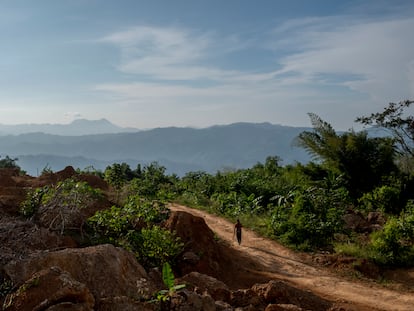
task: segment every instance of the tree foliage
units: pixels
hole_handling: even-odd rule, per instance
[[[327,169],[343,176],[345,182],[351,197],[356,200],[364,193],[370,191],[381,184],[383,177],[391,174],[397,171],[394,160],[394,148],[393,141],[389,138],[373,137],[369,137],[366,131],[358,132],[351,131],[340,134],[336,134],[331,125],[313,114],[309,114],[314,127],[313,131],[304,131],[298,137],[297,143],[313,155]]]
[[[396,146],[401,154],[407,154],[413,157],[414,155],[414,116],[406,112],[414,102],[411,100],[406,100],[398,103],[390,103],[382,112],[374,113],[369,116],[358,117],[356,121],[366,125],[370,125],[383,128],[389,130],[396,142]]]
[[[20,168],[17,164],[18,158],[10,158],[7,154],[6,157],[4,159],[0,159],[0,168],[15,168],[20,170]]]
[[[372,239],[372,247],[376,255],[374,259],[383,264],[400,265],[414,265],[414,203],[409,202],[406,210],[401,213],[398,217],[394,216],[389,218],[387,222],[382,229],[373,233],[371,237]]]
[[[348,200],[347,192],[343,188],[331,189],[319,187],[310,187],[302,191],[298,191],[294,193],[291,199],[282,201],[273,209],[271,221],[271,226],[273,230],[273,234],[279,238],[287,244],[303,250],[311,250],[315,248],[325,247],[331,244],[334,238],[334,234],[339,233],[343,231],[343,223],[342,216],[344,215]]]

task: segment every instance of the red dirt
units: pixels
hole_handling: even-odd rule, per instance
[[[288,249],[275,241],[261,237],[249,230],[244,229],[242,244],[238,245],[233,236],[233,224],[227,220],[200,210],[193,209],[183,206],[173,204],[169,207],[174,211],[184,211],[203,218],[212,231],[227,245],[228,253],[226,257],[234,258],[233,262],[223,261],[220,269],[225,277],[232,273],[233,283],[228,286],[235,287],[238,283],[239,288],[248,287],[255,283],[262,283],[271,279],[282,280],[300,289],[306,290],[335,303],[338,307],[342,306],[347,310],[360,310],[364,311],[373,310],[407,311],[414,309],[414,298],[412,285],[414,278],[414,271],[394,271],[394,278],[404,275],[406,280],[403,291],[386,288],[378,283],[348,278],[340,276],[328,268],[317,264],[312,259],[310,255],[298,253]]]

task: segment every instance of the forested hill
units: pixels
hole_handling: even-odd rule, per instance
[[[30,174],[36,176],[46,167],[55,170],[59,170],[68,165],[83,169],[88,166],[103,170],[108,164],[126,162],[134,169],[138,163],[144,164],[155,161],[167,168],[167,172],[182,175],[189,171],[201,170],[211,172],[228,168],[233,169],[250,167],[258,162],[264,162],[267,156],[279,156],[282,160],[281,165],[297,162],[309,162],[309,157],[303,149],[294,146],[293,142],[297,135],[308,128],[291,127],[262,123],[258,124],[250,123],[236,123],[231,125],[217,126],[201,129],[168,127],[127,133],[105,134],[77,136],[63,136],[40,133],[31,133],[14,136],[0,136],[0,153],[2,157],[6,155],[19,158],[17,164]]]

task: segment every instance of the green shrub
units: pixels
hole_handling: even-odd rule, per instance
[[[284,242],[299,249],[306,250],[311,250],[315,248],[325,247],[331,244],[335,233],[343,232],[343,224],[342,217],[344,213],[343,194],[341,190],[328,194],[326,190],[322,188],[311,187],[303,192],[297,193],[293,203],[275,207],[273,213],[271,220],[271,226],[275,235]]]
[[[140,262],[147,266],[160,266],[168,261],[173,262],[175,258],[183,249],[183,244],[175,234],[167,230],[154,225],[153,227],[142,229],[139,243],[138,245],[134,245]]]
[[[391,265],[414,265],[414,208],[412,207],[412,203],[409,203],[407,210],[401,213],[399,217],[390,217],[382,230],[374,232],[371,236],[371,246],[375,252],[374,259],[379,263]]]
[[[43,187],[43,188],[30,189],[26,195],[26,199],[20,204],[20,212],[23,216],[28,217],[28,218],[33,216],[38,210],[41,205],[42,201],[42,198],[45,192],[47,192],[48,188],[47,187]]]
[[[127,204],[123,207],[112,206],[110,209],[99,211],[93,216],[88,219],[89,231],[92,237],[92,243],[110,243],[124,248],[134,253],[140,262],[147,267],[156,266],[161,266],[164,262],[173,260],[181,251],[183,246],[179,239],[172,233],[156,225],[168,218],[168,210],[162,202],[146,200],[138,196],[134,196],[128,199]]]
[[[376,188],[372,191],[364,194],[358,201],[360,205],[359,208],[368,212],[371,211],[379,210],[386,213],[394,213],[400,211],[400,189],[399,187],[384,185]]]
[[[82,209],[92,206],[103,197],[101,190],[91,187],[88,183],[71,179],[67,179],[52,186],[47,186],[31,190],[27,194],[26,199],[21,203],[20,208],[21,214],[27,217],[35,216],[42,226],[48,227],[52,230],[60,231],[62,235],[66,229],[81,229],[84,223],[84,217],[81,212]]]

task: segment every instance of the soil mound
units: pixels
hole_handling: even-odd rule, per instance
[[[232,238],[233,224],[207,213],[177,206],[171,206],[172,212],[164,226],[178,234],[184,243],[184,250],[177,259],[177,263],[174,267],[177,284],[185,283],[186,289],[170,294],[170,308],[176,310],[319,310],[323,311],[378,310],[411,310],[414,300],[412,295],[385,289],[374,285],[348,281],[330,274],[328,270],[305,256],[289,251],[276,243],[244,230],[242,244],[238,245]],[[161,273],[156,269],[146,271],[136,260],[133,254],[123,249],[108,244],[81,248],[73,236],[66,235],[35,219],[25,219],[19,215],[19,206],[30,189],[51,185],[68,178],[86,181],[93,187],[103,190],[104,199],[85,208],[85,213],[80,215],[82,222],[97,210],[110,207],[111,188],[97,176],[79,174],[70,166],[59,172],[45,174],[37,178],[25,175],[21,176],[14,170],[0,170],[0,303],[4,310],[112,310],[158,310],[163,304],[150,302],[158,291],[165,288],[161,282]],[[361,263],[360,270],[367,274],[377,274],[376,268]],[[334,262],[338,266],[344,262],[338,259]]]

